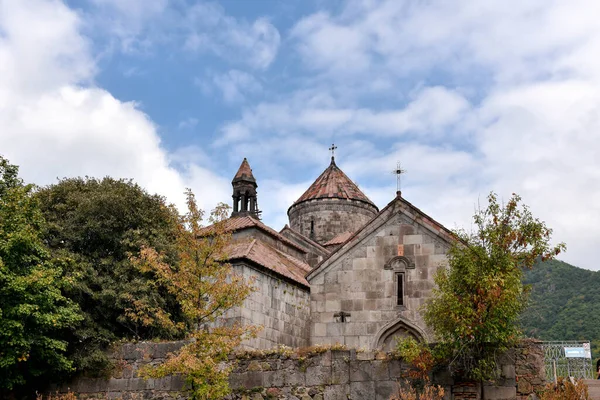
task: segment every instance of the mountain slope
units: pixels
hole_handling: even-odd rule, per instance
[[[600,356],[600,272],[591,271],[579,268],[558,260],[554,260],[537,264],[532,270],[525,271],[523,282],[531,287],[530,305],[521,318],[522,328],[526,336],[538,338],[544,340],[591,340],[594,360]]]

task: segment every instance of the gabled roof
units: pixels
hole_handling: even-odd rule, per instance
[[[316,199],[335,198],[361,201],[370,204],[376,209],[375,205],[341,169],[336,165],[333,156],[330,164],[308,189],[304,193],[290,208],[290,209],[296,205],[303,202]]]
[[[288,235],[293,237],[297,239],[306,244],[306,247],[312,247],[318,252],[324,255],[328,254],[330,250],[327,249],[318,243],[307,237],[298,232],[290,227],[287,223],[279,233],[285,236]]]
[[[379,213],[360,229],[349,237],[338,249],[334,251],[307,275],[307,279],[312,279],[321,273],[330,265],[357,245],[367,236],[378,229],[397,213],[401,212],[406,215],[413,218],[419,224],[448,243],[459,239],[454,233],[413,205],[402,197],[398,191],[397,197],[386,206]]]
[[[253,182],[255,183],[256,181],[252,173],[252,170],[246,158],[244,158],[235,176],[234,177],[233,182],[240,181],[238,180],[243,180]]]
[[[259,240],[251,238],[234,242],[227,248],[227,254],[229,262],[239,259],[243,259],[248,260],[258,265],[304,286],[308,288],[310,286],[304,277],[311,271],[310,266],[306,263],[282,252]]]
[[[347,231],[340,234],[328,241],[328,242],[324,243],[324,246],[330,246],[339,245],[344,243],[352,236],[352,232]]]
[[[260,230],[290,246],[304,253],[308,253],[306,249],[292,241],[266,225],[259,220],[250,216],[245,216],[241,217],[232,217],[223,221],[225,232],[233,232],[250,228],[255,228]],[[199,235],[200,236],[210,235],[212,232],[212,225],[202,228]]]

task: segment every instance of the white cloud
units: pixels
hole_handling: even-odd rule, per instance
[[[105,44],[103,51],[109,54],[116,49],[126,53],[151,54],[160,46],[166,46],[170,54],[176,49],[191,53],[210,53],[229,61],[259,69],[266,69],[275,60],[280,44],[280,35],[278,30],[268,19],[261,17],[251,21],[236,18],[226,14],[224,8],[216,2],[200,1],[192,5],[164,0],[89,0],[94,8],[86,11],[87,33]]]
[[[254,76],[246,72],[234,69],[222,74],[214,74],[212,77],[212,82],[221,92],[225,102],[231,104],[244,101],[246,94],[251,94],[259,92],[262,90],[262,85]]]
[[[240,120],[227,123],[222,128],[224,134],[216,144],[223,145],[268,132],[280,135],[296,134],[302,132],[327,137],[334,135],[342,136],[359,134],[377,137],[396,137],[409,134],[426,134],[439,133],[461,120],[469,109],[469,103],[460,93],[441,87],[429,87],[417,92],[408,104],[404,108],[378,111],[367,108],[342,108],[323,104],[320,100],[313,102],[307,100],[304,93],[281,102],[264,102],[251,109],[247,109]]]
[[[189,117],[179,122],[178,127],[180,129],[191,129],[197,126],[197,125],[199,121],[197,118]]]
[[[185,49],[192,52],[209,51],[223,58],[233,61],[246,64],[257,69],[265,69],[275,60],[280,43],[279,31],[265,18],[258,18],[251,23],[244,20],[239,20],[226,14],[221,6],[215,3],[201,3],[196,4],[186,11],[186,17],[184,21],[187,37],[184,44]]]
[[[267,179],[258,180],[258,199],[259,209],[263,211],[261,216],[265,223],[277,230],[282,229],[289,221],[287,215],[287,210],[302,194],[310,185],[312,182],[308,181],[292,184],[287,183],[279,180]]]
[[[345,79],[352,74],[357,79],[363,79],[362,73],[375,70],[400,75],[418,70],[422,72],[435,68],[455,68],[454,72],[467,72],[466,79],[474,66],[493,69],[497,79],[527,79],[540,77],[547,73],[554,73],[583,68],[577,63],[559,59],[568,55],[569,50],[591,40],[589,32],[596,29],[595,15],[600,11],[600,4],[592,0],[578,0],[570,2],[536,0],[525,2],[476,2],[465,0],[450,2],[436,0],[426,4],[390,0],[382,2],[348,1],[341,14],[331,15],[320,12],[306,17],[299,21],[291,32],[297,43],[297,49],[306,66],[329,72],[330,76]]]
[[[177,160],[181,168],[177,170],[170,165],[170,156],[162,147],[154,123],[131,102],[122,102],[103,89],[88,85],[87,81],[93,79],[95,67],[86,40],[80,33],[82,22],[77,14],[58,1],[25,0],[0,2],[0,65],[3,72],[0,76],[0,147],[3,156],[21,167],[22,176],[27,180],[39,184],[53,183],[57,177],[72,176],[107,176],[131,178],[150,191],[162,194],[180,206],[184,204],[183,190],[189,185],[197,192],[199,201],[203,207],[210,208],[229,191],[227,181],[196,164]],[[201,190],[208,187],[212,190]]]
[[[87,31],[90,35],[100,35],[107,43],[108,50],[117,50],[127,53],[145,53],[151,51],[156,41],[165,40],[165,33],[160,31],[167,26],[163,21],[172,18],[168,0],[88,0],[93,8],[86,13]]]
[[[350,26],[333,23],[330,16],[324,12],[319,12],[303,19],[291,30],[291,37],[299,39],[298,49],[306,65],[313,69],[331,69],[345,73],[363,71],[369,68],[371,61],[369,55],[365,50],[368,45],[369,38],[360,31]]]
[[[93,77],[96,67],[88,53],[89,42],[77,34],[82,25],[78,16],[57,2],[33,0],[28,4],[35,12],[23,6],[22,2],[14,0],[0,1],[0,110],[4,109],[24,96],[30,96],[41,90],[54,90],[64,84],[71,84],[87,81]]]

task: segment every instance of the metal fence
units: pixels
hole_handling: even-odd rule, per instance
[[[586,379],[594,379],[595,377],[592,361],[589,341],[548,341],[542,343],[544,354],[545,369],[547,380],[553,380],[556,372],[556,377],[570,377]],[[586,356],[578,357],[568,357],[565,353],[565,348],[582,348],[586,350]],[[589,353],[589,359],[587,356]]]

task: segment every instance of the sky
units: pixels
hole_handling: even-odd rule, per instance
[[[58,178],[79,176],[131,178],[152,193],[162,194],[171,202],[183,207],[185,187],[193,189],[202,207],[209,210],[219,202],[231,203],[231,179],[246,156],[258,182],[258,200],[264,222],[278,230],[287,223],[287,209],[329,164],[331,143],[336,143],[336,162],[381,209],[396,196],[395,164],[400,161],[407,172],[402,179],[402,196],[446,227],[472,229],[472,215],[492,190],[505,200],[517,192],[536,215],[554,230],[553,239],[567,243],[567,251],[558,258],[582,268],[600,270],[600,121],[600,3],[596,0],[451,0],[348,0],[228,0],[216,1],[168,0],[0,0],[0,154],[19,166],[24,180],[41,185],[54,184]]]

